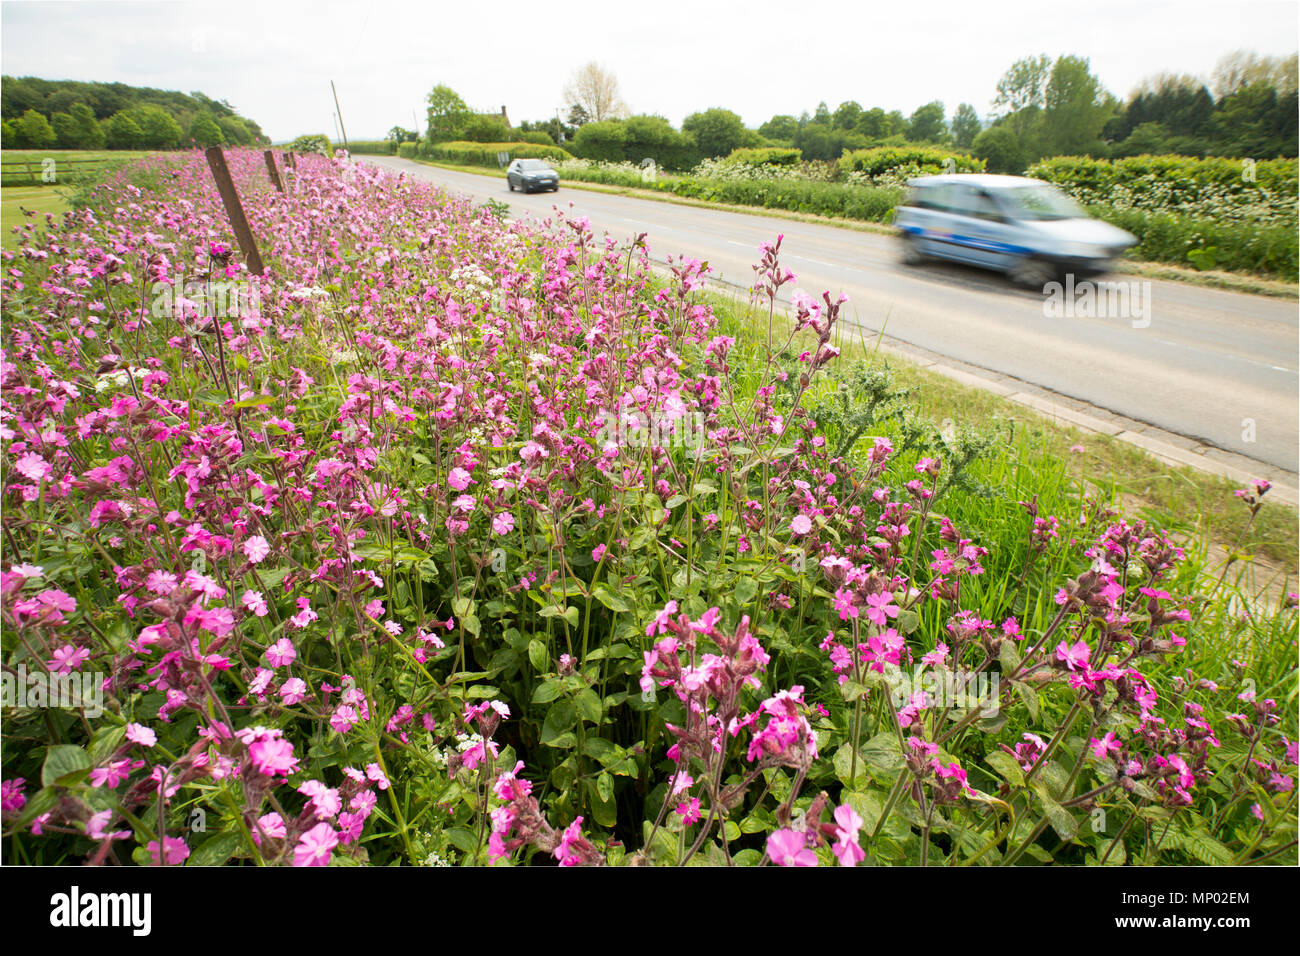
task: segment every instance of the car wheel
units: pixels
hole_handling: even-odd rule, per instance
[[[513,192],[516,189],[513,183],[508,176],[507,181],[509,191]]]
[[[912,234],[904,234],[901,241],[901,260],[905,265],[912,266],[921,264],[926,258],[920,247],[920,241]]]
[[[1051,263],[1045,260],[1031,256],[1024,256],[1017,260],[1008,271],[1008,276],[1015,284],[1040,290],[1048,283],[1055,279],[1057,270]]]

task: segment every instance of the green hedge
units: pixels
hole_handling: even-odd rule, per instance
[[[350,141],[348,145],[350,153],[355,154],[380,155],[392,155],[394,152],[392,140],[379,140],[377,141]]]
[[[1291,226],[1220,222],[1152,212],[1139,209],[1093,205],[1088,207],[1090,214],[1133,233],[1140,241],[1133,251],[1141,259],[1184,266],[1240,272],[1297,281],[1297,265],[1300,255],[1296,229]]]
[[[744,180],[696,179],[687,177],[662,181],[660,187],[691,198],[741,205],[755,206],[875,222],[890,221],[893,209],[902,197],[902,189],[794,180]]]
[[[1077,187],[1101,194],[1118,185],[1130,183],[1149,177],[1167,183],[1181,192],[1198,192],[1212,186],[1235,192],[1260,188],[1296,198],[1300,163],[1295,158],[1260,160],[1254,163],[1248,178],[1245,160],[1218,157],[1198,158],[1168,155],[1143,155],[1114,160],[1094,159],[1086,157],[1057,157],[1040,162],[1028,168],[1028,175],[1068,188]]]
[[[742,147],[734,150],[725,158],[727,162],[751,165],[798,165],[801,160],[801,151],[797,148],[775,147],[766,147],[750,148]]]
[[[963,173],[984,172],[985,162],[961,151],[929,146],[918,146],[901,147],[887,146],[846,152],[838,161],[841,173],[859,172],[871,177],[879,176],[899,167],[914,165],[920,168],[923,173],[938,173],[943,171],[950,160],[954,172]]]
[[[416,159],[419,154],[419,144],[412,142],[406,142],[399,145],[397,155],[402,158],[411,159]]]
[[[490,167],[498,167],[498,153],[506,152],[512,160],[518,158],[536,158],[560,161],[572,158],[570,153],[559,147],[518,142],[500,143],[480,143],[461,141],[425,144],[421,154],[425,158],[449,163]]]

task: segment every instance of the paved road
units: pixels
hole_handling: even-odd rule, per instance
[[[476,198],[508,201],[515,216],[545,217],[557,203],[620,239],[645,231],[655,258],[683,254],[708,261],[720,278],[748,287],[760,242],[784,234],[782,262],[799,276],[798,286],[816,297],[825,289],[850,295],[850,315],[869,335],[883,328],[889,337],[964,363],[1003,374],[1121,415],[1295,473],[1300,452],[1300,327],[1296,302],[1151,280],[1144,318],[1048,317],[1041,292],[1016,288],[995,274],[953,265],[902,266],[892,237],[806,223],[574,189],[530,195],[509,192],[503,180],[386,157],[364,158]]]

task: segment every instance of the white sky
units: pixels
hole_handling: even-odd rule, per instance
[[[1219,56],[1242,47],[1275,56],[1296,52],[1299,21],[1297,2],[1190,0],[922,0],[918,2],[801,0],[562,2],[504,0],[323,2],[216,0],[189,2],[6,0],[0,6],[0,69],[5,75],[110,81],[206,94],[227,101],[279,142],[310,131],[335,135],[329,79],[336,81],[348,134],[353,139],[381,138],[392,125],[412,126],[414,109],[424,126],[424,96],[437,83],[449,84],[476,110],[508,109],[511,120],[543,119],[564,106],[560,91],[575,68],[596,59],[617,74],[624,98],[634,112],[659,113],[677,125],[692,111],[724,105],[754,127],[778,113],[797,115],[825,100],[832,110],[844,99],[909,113],[925,102],[942,99],[950,117],[959,102],[970,101],[982,115],[989,113],[997,79],[1018,57],[1041,53],[1086,56],[1105,86],[1123,99],[1144,76],[1164,71],[1208,76]]]

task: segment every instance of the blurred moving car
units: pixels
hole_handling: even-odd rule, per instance
[[[545,190],[558,191],[559,174],[544,161],[539,159],[515,159],[507,169],[508,188],[512,191],[518,188],[527,193],[537,190]]]
[[[1073,199],[1049,183],[1024,177],[976,174],[952,174],[910,178],[905,202],[896,209],[894,222],[900,231],[903,262],[916,265],[931,256],[1004,272],[1015,283],[1039,288],[1066,273],[1082,276],[1106,272],[1124,251],[1137,243],[1136,237],[1123,230],[1090,217]]]

